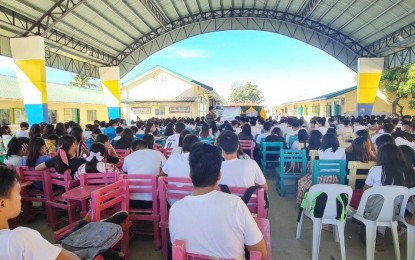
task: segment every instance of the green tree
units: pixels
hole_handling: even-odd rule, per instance
[[[392,114],[398,115],[402,116],[405,105],[402,101],[409,98],[408,107],[414,110],[415,106],[415,63],[403,66],[384,71],[382,78],[381,85],[387,98],[392,104]],[[399,108],[399,111],[396,109]]]
[[[73,86],[81,87],[86,88],[98,88],[96,87],[98,86],[91,82],[92,78],[81,74],[75,74],[73,77],[72,81],[69,83]]]
[[[258,85],[255,84],[255,85],[250,82],[247,82],[244,86],[240,83],[235,83],[233,84],[231,89],[229,101],[232,103],[254,103],[259,104],[263,102],[265,102],[264,101],[261,90],[259,89]]]

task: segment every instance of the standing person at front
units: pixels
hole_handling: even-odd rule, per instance
[[[216,113],[216,110],[214,106],[210,106],[209,109],[209,113],[205,116],[205,120],[207,125],[211,125],[209,124],[213,121],[215,121],[216,117],[217,117],[215,111]]]
[[[245,253],[244,249],[245,245],[249,251],[259,251],[262,255],[262,259],[266,259],[267,253],[265,241],[263,236],[249,210],[242,200],[238,197],[234,195],[224,193],[217,190],[218,181],[220,180],[220,172],[222,161],[220,149],[214,146],[202,143],[198,143],[193,146],[189,156],[190,173],[190,177],[195,188],[192,194],[178,201],[171,207],[169,221],[170,236],[172,243],[176,240],[186,240],[186,252],[207,255],[217,258],[236,259],[245,259]]]

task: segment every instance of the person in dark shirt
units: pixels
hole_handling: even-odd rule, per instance
[[[127,128],[125,128],[123,133],[121,137],[118,141],[115,142],[114,148],[117,149],[131,149],[131,145],[134,140],[134,135],[131,129]]]
[[[85,159],[77,157],[76,156],[77,147],[75,138],[72,136],[62,136],[59,140],[59,146],[58,155],[43,163],[42,163],[35,167],[35,170],[44,170],[48,168],[54,168],[57,173],[64,174],[65,170],[70,169],[72,178],[77,170],[78,170],[79,166],[85,163]]]
[[[283,143],[283,149],[287,149],[283,135],[281,130],[279,127],[275,127],[271,132],[270,135],[265,138],[265,142],[279,142]],[[279,156],[280,155],[274,154],[269,154],[271,155],[267,155],[267,161],[274,161],[278,160]],[[270,147],[266,149],[268,150],[266,151],[277,151],[280,149],[276,147]]]

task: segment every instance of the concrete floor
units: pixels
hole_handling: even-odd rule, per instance
[[[267,177],[269,188],[269,198],[270,202],[269,217],[271,223],[272,251],[273,259],[297,259],[301,260],[306,259],[311,259],[312,247],[312,225],[311,221],[305,218],[303,223],[302,236],[300,240],[295,240],[295,235],[297,222],[298,208],[296,204],[296,196],[295,192],[289,193],[283,198],[278,195],[275,188],[275,177],[273,172],[269,172]],[[146,259],[162,259],[160,250],[154,251],[152,243],[152,237],[146,236],[134,237],[130,244],[131,260]],[[348,259],[365,259],[365,245],[360,242],[357,232],[357,224],[353,223],[347,223],[345,232],[346,250],[346,255]],[[340,259],[340,253],[339,244],[334,241],[332,233],[327,231],[322,231],[322,235],[319,259],[335,260]],[[385,239],[385,251],[375,253],[375,259],[395,259],[395,256],[390,232],[387,232]],[[39,218],[27,226],[38,230],[47,240],[52,241],[53,232],[47,226],[45,220]],[[400,243],[401,255],[401,259],[406,259],[406,239]]]

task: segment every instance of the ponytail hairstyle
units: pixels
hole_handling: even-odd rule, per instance
[[[87,161],[85,165],[85,172],[88,173],[98,173],[97,164],[102,161],[106,159],[108,154],[107,150],[104,144],[100,143],[93,143],[91,146],[90,150],[90,154],[86,159]]]
[[[304,150],[307,146],[307,142],[309,137],[307,131],[304,129],[300,129],[298,132],[298,142],[303,144],[304,146]]]
[[[59,140],[59,148],[56,162],[55,167],[56,172],[61,173],[63,174],[65,170],[69,169],[69,160],[70,156],[68,153],[70,149],[76,142],[75,138],[72,136],[61,136]]]
[[[405,175],[407,175],[408,167],[404,156],[402,152],[397,145],[388,143],[383,145],[379,147],[377,159],[377,165],[382,167],[382,177],[381,179],[382,185],[394,185],[405,186]]]
[[[31,167],[35,167],[36,166],[35,164],[38,158],[43,155],[41,152],[42,148],[45,146],[45,142],[43,138],[37,137],[38,138],[31,139],[28,146],[28,153],[27,162],[27,166]]]

